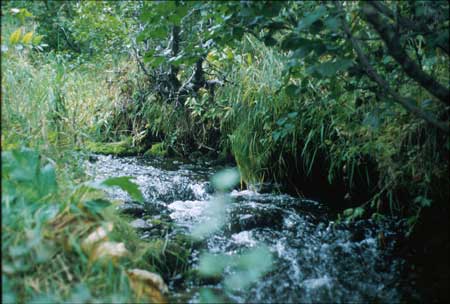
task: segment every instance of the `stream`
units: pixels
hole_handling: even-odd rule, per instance
[[[211,253],[234,254],[263,243],[268,247],[274,259],[271,270],[249,288],[232,292],[224,289],[221,282],[206,282],[199,284],[190,282],[174,283],[169,282],[170,301],[195,303],[200,300],[199,289],[206,286],[223,293],[225,298],[231,301],[242,303],[374,302],[389,303],[421,300],[414,286],[414,276],[408,272],[405,260],[395,252],[396,243],[405,229],[404,223],[393,219],[380,221],[364,220],[335,224],[325,204],[310,200],[270,192],[270,187],[265,191],[233,190],[230,195],[234,200],[227,206],[227,220],[224,226],[206,239],[201,247],[193,250],[191,260],[193,267],[197,266],[200,253],[205,251]],[[134,176],[145,198],[145,208],[153,211],[153,216],[164,216],[172,221],[178,228],[173,233],[190,233],[196,224],[203,220],[214,191],[209,181],[212,175],[222,169],[209,162],[187,163],[179,160],[136,157],[117,157],[96,155],[86,165],[88,174],[95,180],[117,176]],[[130,202],[128,195],[119,189],[109,192],[112,198]],[[138,217],[133,223],[134,227],[146,226],[146,221]],[[141,230],[142,239],[151,238],[151,229]]]

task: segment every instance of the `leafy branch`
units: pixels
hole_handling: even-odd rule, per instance
[[[353,47],[356,52],[359,62],[362,64],[365,71],[368,76],[382,87],[386,93],[393,97],[394,101],[403,106],[406,110],[423,119],[430,124],[446,133],[450,133],[448,123],[445,123],[438,120],[430,113],[421,109],[414,104],[415,103],[413,99],[404,97],[392,89],[390,85],[379,75],[370,63],[361,46],[358,40],[353,37],[348,24],[345,19],[345,13],[340,2],[335,2],[338,9],[341,13],[341,19],[344,30]]]

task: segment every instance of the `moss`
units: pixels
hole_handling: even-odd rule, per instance
[[[139,147],[133,147],[131,139],[127,137],[127,139],[121,141],[108,143],[98,142],[90,142],[92,141],[87,142],[85,148],[92,153],[103,154],[121,156],[128,156],[135,155],[141,152]]]
[[[158,156],[162,157],[167,156],[167,149],[165,148],[163,143],[155,143],[153,144],[152,144],[151,148],[147,150],[144,154],[144,155],[149,156]]]

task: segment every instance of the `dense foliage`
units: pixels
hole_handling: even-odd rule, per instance
[[[105,266],[66,269],[67,278],[58,282],[52,277],[40,284],[35,278],[48,268],[46,242],[29,244],[30,234],[50,233],[47,239],[56,239],[67,228],[51,231],[55,218],[70,217],[85,227],[74,237],[81,238],[91,228],[114,216],[108,213],[89,215],[98,206],[79,207],[89,201],[76,186],[86,178],[71,151],[91,151],[122,154],[139,153],[162,155],[170,154],[193,158],[202,156],[236,162],[241,172],[241,184],[256,188],[264,181],[278,182],[283,190],[322,200],[331,205],[346,220],[371,216],[375,219],[391,214],[407,218],[412,235],[416,226],[445,222],[448,215],[449,186],[449,14],[449,1],[70,1],[2,1],[2,152],[2,231],[21,231],[16,235],[2,233],[2,248],[9,247],[2,276],[13,300],[26,301],[57,283],[56,299],[68,298],[72,294],[85,292],[83,285],[74,291],[66,286],[71,277],[90,278],[89,285],[98,284]],[[123,292],[125,298],[132,299],[122,266],[114,264],[108,268],[109,274],[119,270],[113,286],[101,286],[98,295],[84,294],[88,298]],[[58,252],[62,265],[69,265],[73,259],[87,259],[80,251],[68,256]],[[131,235],[131,246],[142,246],[133,234],[121,228],[114,233]],[[145,247],[124,264],[138,265],[139,255],[145,255]],[[7,277],[16,272],[24,275],[26,285]],[[95,148],[99,141],[108,143],[107,148]],[[421,215],[427,212],[432,214],[426,221]]]
[[[447,183],[449,142],[448,109],[448,3],[444,2],[343,2],[201,2],[145,2],[140,17],[143,29],[136,38],[141,42],[142,60],[148,63],[147,68],[140,62],[143,71],[148,75],[153,91],[164,105],[158,105],[159,110],[170,108],[176,117],[172,124],[151,127],[154,133],[162,131],[168,144],[183,155],[199,148],[229,149],[243,172],[244,181],[251,183],[272,177],[283,182],[288,181],[304,192],[299,175],[317,177],[314,182],[345,183],[347,198],[361,203],[373,211],[392,211],[415,216],[432,202],[444,202],[448,199]],[[147,124],[152,125],[156,117],[150,116]],[[295,163],[298,170],[287,170]],[[179,115],[185,115],[184,121],[180,122]]]

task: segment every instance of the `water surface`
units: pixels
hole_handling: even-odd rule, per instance
[[[263,243],[267,245],[274,257],[273,269],[250,288],[226,293],[224,297],[236,302],[266,303],[343,302],[375,302],[390,303],[419,299],[412,286],[413,280],[405,270],[405,260],[394,255],[395,242],[404,228],[402,224],[392,220],[376,223],[371,220],[358,221],[350,224],[334,224],[325,205],[314,201],[275,193],[260,193],[248,190],[234,190],[230,193],[233,200],[227,205],[227,220],[223,228],[206,239],[204,246],[193,251],[191,259],[194,268],[197,264],[200,252],[235,254]],[[89,174],[95,179],[117,176],[133,176],[145,197],[146,204],[158,213],[167,215],[179,227],[178,231],[188,233],[208,215],[207,211],[213,196],[213,190],[209,182],[210,177],[222,168],[212,166],[209,162],[187,163],[177,160],[155,158],[96,156],[96,161],[87,164]],[[170,284],[173,302],[199,302],[199,287],[210,287],[219,292],[224,290],[220,282],[202,286],[187,282],[180,285]],[[119,189],[110,192],[111,197],[127,201],[131,200],[126,193]],[[380,242],[380,233],[384,241]]]

